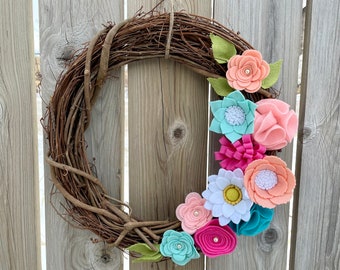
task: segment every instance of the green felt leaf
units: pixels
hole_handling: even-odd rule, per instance
[[[134,259],[133,258],[133,262],[159,262],[163,257],[161,253],[159,253],[153,256],[145,256]]]
[[[284,61],[280,60],[279,61],[269,64],[270,68],[270,70],[269,74],[262,82],[262,87],[263,89],[267,89],[272,86],[277,82],[280,73],[282,62]]]
[[[127,249],[130,251],[138,253],[144,256],[153,256],[159,253],[159,244],[156,244],[155,246],[157,249],[157,251],[152,250],[146,243],[138,243],[128,247]]]
[[[227,82],[226,78],[209,78],[207,79],[211,85],[214,89],[215,92],[220,96],[226,96],[230,93],[234,91],[235,90],[231,88]]]
[[[236,55],[236,50],[235,46],[231,43],[216,35],[212,34],[210,34],[210,38],[212,42],[212,47],[214,59],[220,64],[226,63],[232,56]]]
[[[162,255],[159,251],[160,244],[155,244],[157,251],[152,250],[147,244],[143,243],[138,243],[126,248],[130,251],[138,253],[141,256],[133,260],[133,262],[157,262],[161,260],[162,259]]]

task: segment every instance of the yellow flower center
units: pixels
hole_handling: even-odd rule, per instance
[[[242,200],[242,192],[240,188],[238,186],[234,185],[230,185],[226,187],[223,192],[224,194],[224,198],[226,202],[232,205],[236,205],[238,203]]]

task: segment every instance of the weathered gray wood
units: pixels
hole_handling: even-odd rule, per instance
[[[0,119],[0,170],[1,174],[0,183],[0,268],[4,270],[35,269],[40,269],[40,233],[38,220],[39,216],[38,195],[39,191],[38,187],[37,150],[37,128],[35,114],[35,92],[33,71],[34,63],[33,36],[32,2],[23,0],[13,1],[0,0]]]
[[[91,39],[98,30],[102,28],[102,24],[109,21],[118,22],[122,20],[123,14],[123,1],[94,1],[90,0],[76,1],[61,0],[63,1],[41,0],[40,5],[41,70],[42,76],[42,87],[43,99],[48,101],[53,92],[56,80],[76,50],[81,49],[87,41]],[[123,92],[121,88],[120,71],[117,71],[106,84],[92,111],[92,121],[85,135],[88,145],[88,154],[89,160],[93,159],[99,178],[107,189],[112,197],[120,198],[121,147],[121,100],[123,96]],[[119,269],[121,264],[115,250],[106,248],[104,244],[92,244],[90,240],[94,235],[89,232],[72,228],[58,215],[49,202],[51,187],[49,180],[49,171],[46,165],[46,243],[47,265],[48,269]],[[60,205],[61,197],[57,195],[51,198],[57,210],[63,213],[63,209]]]
[[[297,233],[295,253],[295,260],[292,260],[292,265],[296,270],[309,269],[340,269],[340,227],[339,223],[340,209],[339,197],[340,193],[340,108],[340,79],[339,75],[340,61],[340,46],[339,23],[340,1],[330,1],[326,4],[322,1],[307,1],[307,7],[305,40],[301,97],[302,101],[300,135],[298,148],[301,152],[301,161],[298,165],[300,176],[300,182],[299,203],[297,221]]]
[[[274,1],[253,0],[245,1],[229,0],[231,1],[215,0],[214,11],[214,18],[228,27],[237,32],[258,50],[262,53],[264,59],[268,62],[273,62],[283,58],[284,61],[280,78],[275,87],[281,91],[280,98],[290,104],[292,108],[295,108],[295,102],[297,87],[297,81],[298,59],[301,41],[300,40],[302,11],[302,2],[293,0],[285,1],[276,0]],[[275,211],[275,216],[270,228],[265,232],[255,238],[245,237],[240,237],[236,251],[231,255],[207,261],[208,269],[286,269],[287,248],[288,238],[288,226],[289,204],[282,206],[278,206]],[[284,149],[280,156],[283,159],[291,166],[292,158],[292,144]]]
[[[129,142],[130,156],[129,160],[130,190],[130,205],[135,215],[145,220],[159,220],[168,219],[175,220],[175,210],[178,205],[183,202],[186,194],[192,191],[200,192],[205,188],[206,170],[206,158],[208,87],[206,79],[183,66],[171,61],[155,59],[129,65],[128,87],[129,95]],[[174,10],[185,10],[210,17],[210,1],[165,1],[158,10],[171,10],[171,3],[174,2]],[[150,10],[158,1],[136,1],[128,0],[128,16],[132,16],[139,7],[143,5],[145,11]],[[176,265],[168,261],[154,265],[149,263],[139,264],[131,264],[129,269],[175,269]],[[204,269],[203,255],[200,260],[194,260],[182,269]]]

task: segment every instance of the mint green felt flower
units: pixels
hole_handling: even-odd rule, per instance
[[[196,249],[194,245],[194,241],[191,235],[185,232],[179,232],[172,230],[168,230],[163,234],[163,238],[160,246],[160,250],[161,254],[165,257],[171,257],[172,261],[177,264],[182,266],[188,263],[192,259],[196,259],[200,257],[200,256]]]
[[[240,91],[234,91],[231,93],[222,100],[214,101],[210,102],[211,110],[214,117],[212,121],[209,129],[214,132],[218,133],[223,134],[233,143],[239,139],[245,134],[252,134],[254,130],[254,123],[256,104],[244,98]]]

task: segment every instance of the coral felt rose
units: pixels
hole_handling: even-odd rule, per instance
[[[204,205],[206,209],[211,210],[214,217],[218,217],[218,220],[221,226],[227,225],[231,221],[237,224],[242,220],[248,221],[250,217],[250,209],[253,203],[249,198],[243,183],[243,173],[241,169],[237,169],[233,171],[228,171],[224,169],[220,169],[217,175],[212,175],[208,177],[209,183],[208,188],[201,194],[207,200]]]
[[[163,256],[167,257],[171,257],[172,261],[177,264],[182,266],[188,263],[192,259],[196,259],[200,257],[200,256],[196,249],[194,245],[194,240],[191,235],[185,232],[179,232],[172,230],[167,230],[163,235],[162,241],[160,247],[160,251]]]
[[[204,208],[205,199],[201,197],[201,195],[195,192],[192,192],[187,195],[185,199],[185,203],[180,204],[176,209],[176,214],[177,218],[181,221],[182,230],[190,234],[195,234],[196,230],[200,228],[206,224],[212,219],[212,215],[211,211]]]
[[[229,223],[229,225],[237,235],[255,236],[260,233],[267,229],[269,226],[274,214],[274,210],[272,209],[261,207],[260,205],[254,204],[253,205],[250,211],[251,216],[249,221],[247,222],[241,221],[239,224]]]
[[[266,151],[265,147],[259,144],[252,139],[251,135],[247,134],[242,136],[243,137],[232,144],[225,136],[221,137],[219,141],[221,145],[219,152],[215,152],[215,160],[221,160],[220,165],[223,168],[227,170],[234,170],[239,167],[243,172],[248,164],[254,160],[263,158]]]
[[[198,230],[194,236],[195,243],[201,250],[205,255],[211,258],[232,253],[235,249],[237,244],[237,239],[235,234],[232,229],[228,226],[220,226],[218,220],[213,219],[206,225]]]
[[[268,63],[262,59],[261,53],[255,50],[245,50],[242,55],[236,55],[230,58],[228,62],[228,69],[226,73],[226,77],[229,85],[233,88],[239,90],[245,90],[246,92],[253,93],[257,91],[261,88],[262,80],[268,76],[270,71],[270,67]]]
[[[244,98],[240,91],[235,91],[226,96],[223,100],[219,100],[210,102],[211,110],[214,117],[212,121],[209,129],[214,132],[224,134],[232,143],[241,138],[245,134],[249,134],[253,133],[254,129],[254,120],[255,114],[256,104]]]
[[[286,146],[293,138],[297,131],[298,123],[297,115],[293,110],[289,110],[289,105],[281,100],[273,99],[264,99],[257,102],[257,108],[255,112],[255,120],[253,138],[260,144],[265,146],[269,150],[277,150],[282,148]]]
[[[295,181],[295,177],[284,161],[277,157],[273,156],[267,156],[262,159],[256,160],[249,164],[245,171],[244,179],[244,183],[250,198],[255,203],[267,208],[273,208],[277,205],[287,203],[291,199],[296,182]]]

